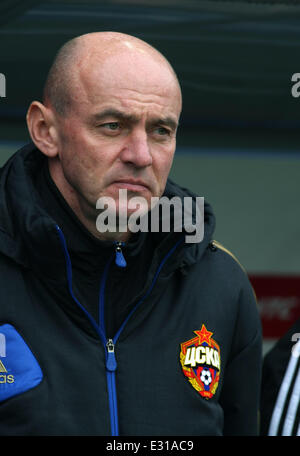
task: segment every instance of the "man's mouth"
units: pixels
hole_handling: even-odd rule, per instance
[[[138,192],[149,190],[149,186],[143,181],[139,179],[127,178],[121,178],[123,179],[118,179],[112,183],[114,184],[112,185],[116,186],[121,189],[125,189],[129,191]]]

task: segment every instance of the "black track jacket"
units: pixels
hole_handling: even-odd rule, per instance
[[[1,170],[0,190],[0,435],[78,435],[175,436],[256,435],[261,371],[261,327],[253,291],[244,271],[230,253],[212,239],[215,221],[210,206],[205,203],[205,234],[202,243],[185,243],[185,232],[147,233],[145,249],[150,235],[152,252],[142,279],[131,274],[124,267],[120,280],[113,287],[108,285],[119,267],[115,263],[118,250],[113,242],[104,245],[103,266],[99,272],[99,314],[93,316],[76,291],[76,281],[66,235],[53,217],[48,214],[35,184],[46,158],[31,143],[16,153]],[[104,313],[118,288],[118,298],[125,309],[130,295],[128,312],[115,334],[107,336]],[[164,194],[168,196],[192,196],[190,192],[169,181]],[[140,264],[144,249],[132,252],[124,245],[123,256],[130,255],[129,264]],[[126,277],[130,278],[131,293],[127,294]]]

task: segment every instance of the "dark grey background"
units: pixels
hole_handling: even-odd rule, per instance
[[[27,137],[24,116],[31,100],[41,98],[43,84],[49,67],[59,47],[68,39],[80,34],[94,31],[113,30],[135,35],[149,42],[165,54],[175,68],[182,85],[184,103],[178,144],[199,146],[199,139],[202,146],[214,146],[243,147],[247,138],[247,147],[281,148],[296,149],[298,145],[300,118],[299,111],[300,99],[291,97],[291,75],[300,71],[300,6],[298,2],[169,0],[138,0],[40,1],[2,0],[0,7],[0,72],[5,74],[7,82],[7,98],[0,98],[0,139],[22,140]]]

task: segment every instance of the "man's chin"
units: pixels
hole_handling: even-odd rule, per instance
[[[130,203],[126,206],[118,206],[116,210],[116,216],[120,219],[129,221],[131,219],[136,219],[144,216],[148,213],[151,208],[148,206],[147,202],[144,204],[138,203],[136,204]]]
[[[146,189],[143,191],[129,191],[125,189],[119,189],[119,191],[115,194],[113,198],[116,212],[118,216],[122,217],[141,216],[147,213],[151,208],[151,196],[150,190]]]

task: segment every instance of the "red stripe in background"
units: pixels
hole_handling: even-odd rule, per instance
[[[252,274],[248,276],[255,291],[257,298],[260,316],[261,318],[264,338],[279,338],[287,332],[296,320],[300,318],[300,276],[291,275],[291,276]]]

